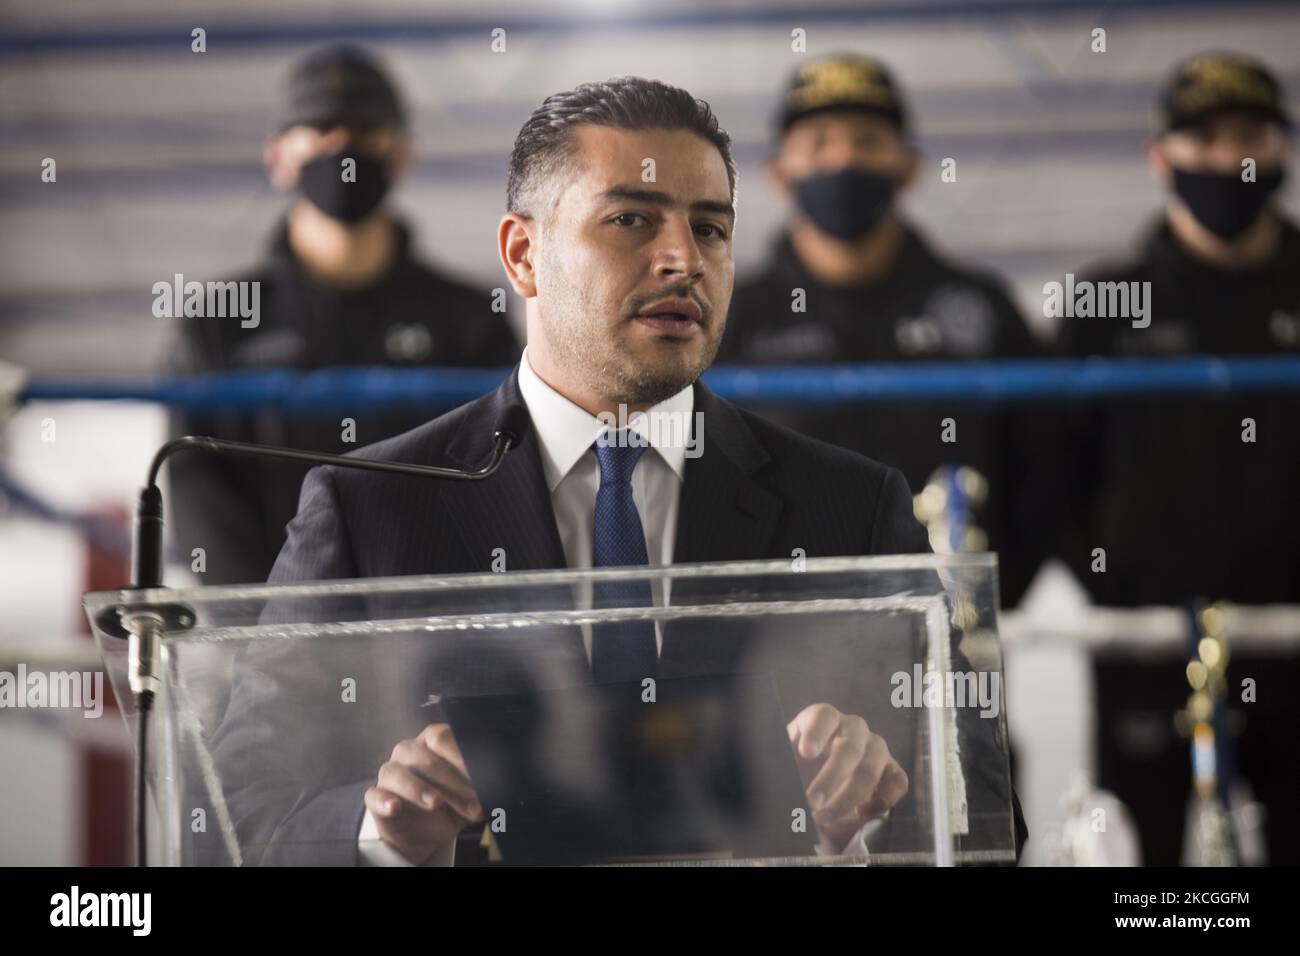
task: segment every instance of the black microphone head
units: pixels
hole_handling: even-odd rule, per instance
[[[496,428],[494,432],[494,438],[498,438],[504,435],[510,437],[510,448],[516,448],[521,444],[531,424],[531,419],[526,407],[520,403],[512,403],[505,408],[498,418]]]

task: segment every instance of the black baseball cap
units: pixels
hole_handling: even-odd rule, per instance
[[[856,110],[880,115],[892,122],[900,132],[906,134],[908,127],[908,113],[899,89],[889,69],[880,62],[859,54],[841,53],[818,59],[799,68],[792,76],[782,102],[778,119],[779,134],[783,136],[793,123],[808,116],[832,110]]]
[[[1278,81],[1263,63],[1247,56],[1228,52],[1206,52],[1185,59],[1175,67],[1160,96],[1157,121],[1158,131],[1162,134],[1196,125],[1211,116],[1229,112],[1245,113],[1271,119],[1289,129],[1290,120],[1285,110]]]
[[[396,88],[376,59],[360,48],[349,45],[335,45],[314,51],[296,63],[289,76],[286,104],[277,116],[276,129],[281,131],[295,125],[316,125],[327,123],[406,126],[405,111]]]

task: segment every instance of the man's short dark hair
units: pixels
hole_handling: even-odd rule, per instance
[[[692,131],[716,146],[727,168],[731,201],[735,199],[736,168],[730,150],[731,138],[720,126],[709,105],[683,89],[657,81],[631,76],[583,84],[572,90],[551,95],[527,119],[516,138],[510,159],[507,188],[507,211],[530,217],[550,210],[535,208],[556,193],[551,187],[558,185],[565,169],[573,159],[572,128],[585,124],[629,130],[659,129]]]

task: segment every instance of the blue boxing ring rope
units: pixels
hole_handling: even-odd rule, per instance
[[[746,366],[715,366],[702,378],[719,396],[741,403],[772,403],[806,406],[947,399],[1012,402],[1040,399],[1079,399],[1126,395],[1222,393],[1267,390],[1300,390],[1300,356],[1224,357],[1200,355],[1157,359],[1043,359],[1039,360]],[[345,367],[306,371],[276,369],[142,380],[34,377],[18,393],[18,401],[128,400],[152,402],[190,411],[276,409],[291,414],[370,410],[408,406],[449,409],[495,390],[509,369]]]

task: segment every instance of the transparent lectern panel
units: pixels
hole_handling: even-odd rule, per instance
[[[148,767],[167,863],[188,865],[539,864],[928,864],[1012,862],[1016,858],[997,623],[995,560],[990,556],[901,556],[679,565],[653,568],[549,571],[94,594],[85,601],[127,721],[138,719],[127,689],[127,642],[111,633],[114,609],[123,604],[181,607],[162,643],[162,685],[151,721]],[[378,822],[366,812],[365,795],[385,766],[384,789],[437,783],[449,802],[427,812],[404,802],[396,820]]]

